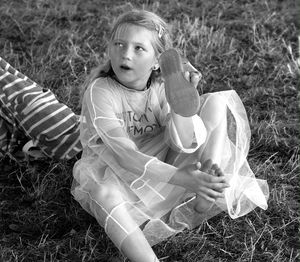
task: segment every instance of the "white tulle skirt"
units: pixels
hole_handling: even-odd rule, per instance
[[[194,211],[192,202],[195,201],[195,193],[187,192],[184,188],[165,183],[152,181],[148,181],[148,186],[145,190],[138,194],[116,174],[122,169],[112,153],[104,144],[85,148],[82,157],[74,166],[74,181],[72,187],[72,194],[85,210],[97,219],[98,222],[103,228],[119,249],[126,238],[140,226],[150,244],[154,245],[183,230],[197,227],[204,221],[224,211],[233,219],[245,215],[257,207],[267,210],[267,201],[269,194],[267,182],[255,177],[246,159],[249,150],[250,136],[249,124],[243,104],[237,94],[233,91],[224,91],[216,93],[208,94],[201,97],[202,103],[210,96],[220,96],[227,106],[227,134],[224,148],[219,152],[221,161],[220,165],[231,186],[225,190],[225,198],[217,200],[211,209],[206,213],[200,214]],[[158,160],[164,160],[169,149],[163,141],[163,134],[155,137],[151,142],[151,146],[147,145],[140,149],[144,154],[148,153],[155,156]],[[170,164],[179,167],[198,161],[200,152],[199,150],[191,154],[178,154],[174,161]]]

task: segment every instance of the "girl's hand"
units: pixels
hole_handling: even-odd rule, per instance
[[[219,177],[208,174],[199,170],[201,165],[199,162],[194,164],[187,165],[179,169],[170,182],[183,187],[190,191],[195,193],[201,196],[209,201],[214,201],[218,198],[224,197],[223,192],[225,188],[229,187],[224,176]]]
[[[192,83],[192,85],[196,88],[199,82],[202,77],[202,75],[191,63],[187,61],[188,62],[184,62],[183,66],[184,72],[184,76],[186,80]]]

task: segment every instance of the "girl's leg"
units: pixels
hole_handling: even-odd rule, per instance
[[[205,102],[202,110],[200,116],[204,123],[206,127],[208,135],[206,141],[200,150],[201,154],[200,158],[200,162],[203,163],[210,158],[214,164],[220,165],[221,161],[222,153],[227,132],[227,107],[223,100],[220,96],[216,95],[212,95],[207,98]]]
[[[222,98],[217,95],[212,95],[207,98],[201,111],[200,116],[204,123],[206,127],[208,135],[204,144],[199,150],[199,159],[202,165],[201,171],[208,173],[212,175],[221,176],[223,175],[222,170],[218,169],[221,163],[221,159],[225,141],[227,128],[227,124],[226,105],[222,99]],[[208,211],[212,207],[214,203],[203,198],[197,195],[197,202],[196,200],[195,210],[200,213]]]
[[[155,254],[153,250],[146,239],[142,231],[136,223],[132,218],[128,212],[124,202],[117,188],[114,188],[114,186],[108,185],[103,185],[100,190],[98,186],[94,186],[94,190],[92,189],[93,192],[97,192],[94,194],[95,200],[92,204],[96,206],[94,207],[99,210],[99,205],[105,210],[108,215],[105,222],[105,230],[107,234],[114,243],[122,252],[129,259],[134,262],[150,262],[159,261]]]
[[[121,251],[125,254],[126,258],[127,256],[131,261],[136,262],[159,262],[159,261],[153,250],[146,239],[141,229],[137,228],[136,230],[125,239],[121,247]]]

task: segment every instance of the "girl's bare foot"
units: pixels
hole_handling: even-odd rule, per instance
[[[222,176],[224,175],[221,169],[216,164],[212,164],[212,160],[208,159],[202,165],[200,169],[201,171],[209,174],[215,176]],[[194,207],[195,211],[196,211],[199,213],[203,213],[208,211],[213,206],[214,202],[215,201],[210,201],[206,199],[205,199],[201,196],[197,195],[196,198],[196,203]]]
[[[177,50],[173,49],[169,49],[161,54],[159,62],[162,76],[165,82],[165,87],[166,97],[168,102],[175,113],[184,117],[189,117],[195,115],[199,111],[200,105],[200,100],[198,92],[196,88],[192,84],[192,83],[186,80],[183,73],[183,67],[181,58]]]

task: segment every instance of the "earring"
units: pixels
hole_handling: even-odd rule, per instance
[[[153,70],[156,71],[154,70],[158,70],[159,66],[158,64],[157,64],[153,66]]]

